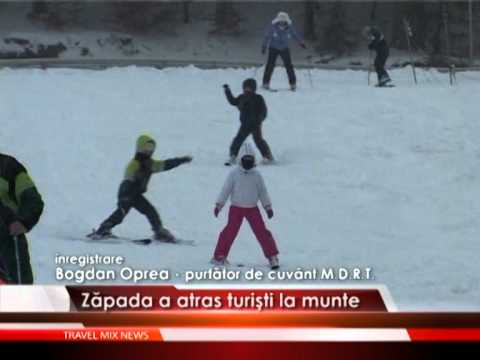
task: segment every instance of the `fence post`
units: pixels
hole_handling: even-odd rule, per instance
[[[444,27],[445,35],[446,56],[448,62],[450,62],[451,52],[450,40],[449,33],[449,25],[448,8],[448,4],[444,3],[442,7],[442,11]]]
[[[473,24],[473,0],[469,0],[468,8],[469,18],[469,53],[470,65],[473,66],[474,58],[474,45]]]
[[[417,83],[417,79],[416,75],[415,64],[413,56],[411,41],[411,36],[412,38],[413,34],[410,24],[406,18],[404,18],[403,21],[405,31],[406,35],[407,44],[410,58],[410,65],[411,65],[414,82],[416,85]]]

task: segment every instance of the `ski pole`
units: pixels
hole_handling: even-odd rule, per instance
[[[456,84],[456,69],[455,64],[451,64],[449,68],[449,72],[450,84],[452,86]]]
[[[307,58],[309,65],[307,71],[307,72],[309,79],[310,85],[313,90],[314,87],[313,80],[311,71],[312,69],[312,57],[310,54]]]
[[[22,284],[21,267],[20,257],[19,250],[19,241],[18,236],[14,236],[13,239],[14,239],[15,255],[16,260],[17,278],[17,282],[18,284]]]
[[[403,19],[406,36],[407,44],[410,57],[410,65],[411,65],[414,82],[416,84],[417,84],[417,80],[415,67],[415,63],[413,57],[411,42],[411,38],[413,37],[413,33],[410,24],[407,19]]]
[[[370,49],[369,54],[369,60],[368,73],[368,77],[367,81],[369,87],[370,85],[370,79],[371,71],[373,66],[372,61],[372,52]]]

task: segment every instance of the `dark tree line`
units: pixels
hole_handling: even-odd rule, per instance
[[[405,34],[404,18],[410,23],[413,34],[412,40],[415,50],[434,57],[442,56],[447,57],[464,57],[469,54],[468,1],[452,1],[448,2],[438,1],[403,1],[393,2],[371,1],[358,3],[346,2],[311,1],[309,6],[305,6],[305,34],[309,34],[309,38],[320,40],[317,44],[319,48],[326,48],[339,54],[343,54],[356,48],[361,40],[360,35],[361,27],[365,25],[377,25],[385,32],[387,39],[395,48],[406,49],[407,45]],[[480,3],[474,4],[473,13],[474,33],[480,31]],[[476,42],[478,47],[480,43],[477,36]]]
[[[96,7],[103,8],[102,14],[108,14],[109,22],[119,30],[134,33],[158,32],[162,25],[172,26],[183,23],[195,23],[197,14],[192,8],[204,7],[209,9],[208,17],[211,22],[210,33],[234,36],[242,34],[244,19],[256,16],[256,9],[261,6],[270,7],[273,14],[283,6],[296,10],[296,21],[302,23],[305,36],[319,49],[331,51],[341,55],[356,49],[362,40],[360,35],[362,26],[369,24],[377,25],[382,28],[393,47],[405,50],[406,44],[403,19],[408,19],[414,33],[415,50],[424,52],[430,56],[465,56],[468,52],[468,3],[464,1],[400,1],[396,2],[384,1],[348,2],[315,0],[286,3],[277,3],[271,0],[262,3],[248,2],[222,1],[201,3],[191,0],[175,2],[169,1],[128,1],[94,2],[82,0],[68,2],[58,1],[35,1],[31,3],[30,18],[54,29],[63,29],[69,26],[81,26],[87,16],[91,17],[96,12],[91,10]],[[474,28],[477,32],[480,28],[475,24],[480,22],[480,3],[474,3]],[[475,39],[478,44],[480,39]]]

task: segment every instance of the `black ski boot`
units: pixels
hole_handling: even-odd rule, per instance
[[[91,233],[87,235],[87,237],[93,240],[111,239],[117,237],[111,232],[111,228],[109,228],[105,226],[100,226],[97,230],[93,229]]]
[[[393,85],[392,81],[389,76],[383,76],[380,80],[376,86],[379,87],[393,87]]]
[[[170,231],[163,227],[160,227],[160,228],[154,231],[154,234],[153,239],[159,241],[164,242],[168,242],[172,243],[176,242],[176,238],[175,237]]]
[[[274,255],[276,256],[272,256],[269,258],[268,259],[270,267],[272,270],[276,270],[279,269],[280,265],[279,263],[278,256]]]

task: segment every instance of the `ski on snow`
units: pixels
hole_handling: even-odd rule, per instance
[[[277,270],[280,268],[278,267],[273,268],[266,264],[250,264],[238,262],[229,262],[225,264],[213,264],[210,262],[213,268],[239,268],[260,269]]]
[[[177,238],[173,241],[160,240],[149,238],[144,238],[142,239],[128,239],[132,242],[139,245],[148,245],[154,243],[158,243],[176,245],[194,246],[196,245],[194,241],[192,240],[181,239]]]
[[[390,84],[380,85],[376,84],[378,85],[375,85],[375,87],[380,88],[392,88],[396,86],[394,84]]]
[[[275,160],[267,162],[261,161],[255,166],[273,166],[281,164],[277,161]],[[227,161],[223,164],[228,167],[237,165],[237,163],[233,163],[229,161]]]
[[[286,91],[295,92],[297,91],[297,89],[293,90],[289,88],[288,89],[286,88],[272,88],[266,89],[264,88],[263,90],[274,93]]]
[[[189,240],[177,238],[174,241],[160,240],[155,239],[146,237],[147,238],[139,238],[137,239],[124,237],[120,237],[115,235],[112,235],[107,237],[95,239],[87,236],[84,238],[75,238],[75,240],[82,240],[87,242],[103,244],[119,244],[123,243],[128,242],[139,245],[149,245],[154,243],[165,244],[177,245],[194,246],[196,245],[194,240]]]

